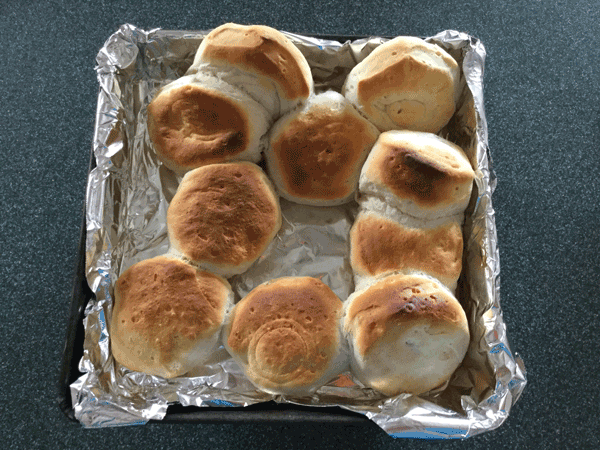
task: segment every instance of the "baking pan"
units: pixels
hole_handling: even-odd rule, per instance
[[[178,403],[165,403],[161,414],[141,417],[113,418],[110,408],[116,406],[96,397],[98,390],[88,388],[85,408],[107,409],[96,416],[81,417],[81,385],[75,387],[85,374],[87,352],[97,350],[99,346],[90,345],[85,337],[89,330],[90,322],[85,325],[86,307],[102,300],[96,272],[94,284],[86,276],[86,253],[90,244],[90,227],[97,227],[99,222],[92,213],[90,224],[85,221],[93,209],[84,210],[65,342],[60,373],[58,402],[68,418],[90,427],[154,422],[169,423],[191,423],[212,422],[227,423],[294,422],[333,423],[372,426],[374,422],[394,437],[417,437],[431,439],[463,438],[496,428],[505,420],[512,405],[519,397],[526,383],[524,366],[520,358],[509,351],[499,303],[497,246],[491,196],[496,185],[487,144],[487,128],[483,107],[483,66],[485,50],[478,40],[462,33],[449,30],[430,38],[449,47],[469,68],[468,86],[474,97],[463,101],[463,115],[451,124],[462,144],[471,147],[471,161],[480,170],[481,178],[476,181],[479,194],[472,205],[477,213],[477,223],[472,219],[469,226],[472,235],[484,240],[483,245],[471,238],[466,246],[478,270],[475,275],[471,274],[471,298],[478,297],[477,307],[471,309],[480,336],[474,359],[464,368],[460,382],[453,387],[457,393],[477,390],[478,396],[461,395],[468,417],[458,417],[449,410],[440,411],[438,404],[429,403],[417,413],[406,420],[406,416],[389,416],[388,409],[369,414],[369,420],[364,409],[330,406],[313,407],[289,403],[248,401],[249,406],[239,406],[245,402],[211,399],[208,406],[184,406]],[[138,76],[134,62],[140,58],[146,62],[149,53],[161,56],[170,38],[174,35],[178,45],[190,36],[197,41],[199,32],[143,31],[131,25],[125,25],[107,41],[98,56],[109,67],[104,75],[120,70]],[[103,138],[103,149],[110,149],[106,139],[119,143],[119,130],[104,128],[98,138],[98,130],[110,121],[118,127],[123,117],[118,109],[101,110],[100,94],[95,140],[89,167],[89,181],[93,176],[98,149],[98,139]],[[362,58],[371,51],[358,42],[366,36],[316,35],[294,36],[301,43],[320,49],[327,46],[352,41],[351,57],[346,56],[346,62]],[[95,313],[96,337],[106,337],[104,313]],[[345,73],[333,70],[326,79],[340,81]],[[113,157],[103,154],[98,161],[99,168]],[[375,38],[366,43],[371,49],[382,41]],[[102,84],[100,93],[106,93],[111,87]],[[133,116],[127,116],[128,123],[138,123]],[[320,74],[329,69],[325,66],[319,66]],[[99,281],[105,290],[107,278]],[[189,44],[182,43],[186,51],[190,51]],[[177,71],[186,69],[178,62]],[[86,201],[90,201],[89,183]]]

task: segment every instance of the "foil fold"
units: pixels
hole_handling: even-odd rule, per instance
[[[93,149],[96,166],[89,174],[86,197],[86,279],[95,296],[86,307],[84,353],[78,368],[84,374],[71,385],[74,415],[86,428],[141,424],[164,418],[169,404],[179,403],[185,406],[245,406],[270,400],[315,406],[339,406],[365,415],[393,437],[440,439],[469,437],[501,426],[526,385],[526,373],[522,359],[510,351],[499,301],[499,254],[491,195],[497,185],[489,149],[483,98],[484,46],[475,38],[451,29],[425,39],[444,47],[462,66],[462,93],[456,115],[439,134],[463,147],[476,171],[476,188],[464,224],[465,258],[457,297],[465,309],[470,324],[471,342],[466,358],[444,388],[423,396],[401,395],[389,399],[361,385],[347,371],[308,398],[290,398],[266,394],[256,390],[222,347],[208,363],[183,377],[168,380],[128,370],[116,364],[110,352],[110,319],[112,312],[112,290],[117,277],[133,263],[168,252],[165,213],[179,180],[155,158],[146,130],[146,106],[160,87],[183,75],[191,64],[197,48],[208,31],[146,31],[126,23],[112,35],[98,53],[96,68],[99,88]],[[348,258],[348,233],[358,209],[355,202],[330,209],[298,205],[282,200],[283,227],[262,257],[245,273],[230,279],[238,300],[261,282],[278,276],[307,275],[321,278],[344,301],[354,289]],[[378,37],[339,42],[286,33],[307,58],[315,79],[315,91],[340,90],[347,75],[354,66],[387,39]]]

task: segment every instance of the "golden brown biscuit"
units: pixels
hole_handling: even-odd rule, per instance
[[[147,108],[148,120],[148,132],[158,157],[166,166],[178,174],[204,165],[235,160],[247,160],[256,162],[260,159],[261,145],[261,137],[265,135],[269,126],[269,119],[266,111],[249,97],[217,79],[200,75],[182,77],[159,91]]]
[[[352,373],[364,384],[388,396],[392,396],[402,393],[420,394],[440,386],[448,380],[463,360],[469,344],[469,332],[467,318],[460,304],[449,291],[433,278],[412,275],[408,276],[395,274],[378,279],[369,286],[351,295],[345,304],[344,330],[350,343]]]
[[[342,92],[358,110],[382,131],[401,129],[437,133],[450,119],[455,112],[459,91],[459,80],[460,72],[457,62],[446,52],[438,46],[413,37],[398,37],[379,46],[362,61],[352,69],[346,80]]]
[[[170,204],[167,214],[167,226],[172,252],[211,272],[226,276],[242,273],[262,254],[281,226],[281,213],[278,199],[268,178],[258,166],[245,162],[216,164],[201,167],[186,174]]]
[[[265,107],[274,119],[289,111],[307,99],[313,90],[313,82],[311,70],[304,56],[292,42],[282,33],[270,27],[258,25],[245,26],[231,23],[227,23],[214,29],[203,39],[197,52],[193,63],[187,73],[207,72],[219,77],[233,86],[246,92]]]
[[[204,363],[220,344],[220,335],[225,315],[233,306],[233,293],[227,281],[211,273],[199,271],[191,266],[175,258],[160,256],[134,264],[120,276],[115,285],[115,300],[110,326],[111,349],[115,360],[129,369],[167,378],[179,376]]]
[[[363,194],[359,200],[365,209],[376,210],[385,216],[389,216],[389,207],[395,208],[404,214],[422,219],[429,220],[463,214],[470,199],[475,173],[461,148],[434,134],[408,131],[390,131],[381,134],[363,166],[359,182],[359,192]]]
[[[350,201],[354,196],[361,167],[379,134],[377,128],[359,115],[343,96],[333,91],[329,91],[310,98],[304,106],[284,116],[275,124],[270,133],[270,142],[265,155],[270,175],[282,197],[298,203],[320,206],[328,206],[340,204]]]
[[[359,285],[366,279],[379,276],[385,273],[395,271],[409,272],[418,271],[437,278],[454,293],[462,268],[463,239],[461,225],[456,221],[448,221],[432,226],[426,222],[401,224],[373,212],[361,211],[358,215],[350,232],[350,263],[354,272],[355,284]]]
[[[223,338],[225,347],[243,369],[249,380],[260,389],[273,394],[308,395],[332,379],[346,368],[348,363],[346,344],[340,333],[340,320],[343,304],[330,288],[317,279],[309,277],[288,277],[270,281],[259,286],[253,290],[235,306],[225,327]]]

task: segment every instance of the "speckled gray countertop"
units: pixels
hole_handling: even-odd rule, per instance
[[[600,296],[600,46],[600,7],[592,0],[561,2],[399,1],[285,4],[271,0],[238,4],[231,1],[118,2],[100,1],[86,6],[74,1],[8,1],[0,5],[0,91],[3,112],[0,127],[1,256],[0,263],[0,369],[0,434],[10,449],[221,448],[430,448],[433,444],[450,448],[598,448],[600,350],[598,337]],[[464,441],[430,442],[392,439],[371,422],[361,426],[333,424],[152,424],[136,427],[86,430],[68,420],[58,406],[58,382],[75,270],[98,88],[94,69],[96,52],[118,27],[127,22],[145,29],[210,29],[226,21],[260,23],[293,32],[346,35],[431,35],[447,28],[463,31],[481,39],[487,50],[485,100],[491,150],[499,185],[494,195],[501,263],[501,301],[511,349],[523,356],[528,372],[528,385],[506,422],[498,429]]]

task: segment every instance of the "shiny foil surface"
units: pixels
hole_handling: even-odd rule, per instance
[[[427,39],[442,46],[458,61],[462,71],[462,93],[456,114],[440,134],[463,148],[476,171],[476,182],[464,225],[465,246],[463,266],[457,297],[465,309],[470,324],[471,342],[466,358],[444,388],[421,396],[402,395],[390,399],[360,385],[347,371],[306,399],[275,396],[257,391],[222,347],[207,364],[182,377],[168,380],[127,369],[115,363],[109,348],[113,285],[121,273],[136,262],[166,253],[169,246],[166,227],[166,210],[180,180],[157,160],[147,134],[146,107],[159,88],[184,74],[192,62],[196,49],[207,32],[144,30],[126,24],[108,39],[96,58],[99,89],[94,142],[95,167],[89,174],[87,193],[86,278],[95,296],[86,307],[84,353],[78,368],[84,374],[70,386],[76,418],[87,428],[140,424],[152,419],[162,420],[170,403],[200,406],[243,406],[270,400],[317,406],[338,406],[364,414],[393,437],[464,438],[501,426],[527,383],[523,361],[510,351],[499,302],[499,254],[491,196],[496,184],[487,142],[487,126],[484,112],[483,87],[485,49],[477,39],[455,31],[445,31]],[[263,256],[246,272],[230,279],[238,300],[263,281],[282,276],[307,275],[322,279],[344,301],[354,289],[348,254],[348,233],[357,212],[357,203],[328,208],[298,205],[281,199],[283,226]],[[342,43],[286,33],[305,55],[311,67],[317,92],[329,89],[340,90],[348,72],[386,38],[369,38]]]

